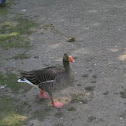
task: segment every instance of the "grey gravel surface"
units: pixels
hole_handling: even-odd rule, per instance
[[[37,120],[37,118],[29,121],[26,125],[29,126],[33,125],[36,126],[126,126],[126,1],[124,0],[17,0],[15,5],[11,6],[11,11],[14,13],[23,15],[32,20],[40,24],[40,28],[36,30],[36,32],[29,36],[31,42],[35,47],[27,52],[31,54],[31,58],[21,61],[20,60],[16,61],[14,65],[12,64],[13,67],[24,70],[28,70],[37,69],[52,65],[61,64],[62,57],[65,52],[70,52],[75,58],[76,63],[70,64],[75,74],[75,83],[73,87],[66,89],[68,93],[72,92],[74,88],[74,90],[82,90],[84,91],[86,87],[94,87],[93,89],[92,98],[85,104],[82,102],[69,103],[60,110],[55,110],[48,115],[44,120]],[[68,108],[74,105],[75,111],[68,111]],[[77,39],[73,42],[67,42],[72,37]],[[61,117],[54,115],[58,112],[62,112]],[[11,65],[12,60],[7,64]],[[33,58],[37,56],[39,58]],[[55,93],[55,97],[57,96]]]

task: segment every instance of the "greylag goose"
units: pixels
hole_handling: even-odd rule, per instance
[[[62,108],[63,104],[64,103],[58,102],[54,102],[52,93],[56,90],[58,90],[68,86],[71,84],[72,84],[73,80],[73,76],[72,71],[70,68],[69,62],[75,62],[73,58],[70,54],[66,53],[65,53],[63,57],[63,66],[53,66],[38,70],[31,71],[29,72],[24,72],[20,74],[22,75],[18,80],[18,82],[24,82],[29,84],[32,85],[36,86],[40,88],[40,92],[39,94],[40,98],[47,98],[47,94],[46,96],[45,91],[46,93],[47,91],[50,96],[50,98],[52,106],[56,107],[57,108]]]

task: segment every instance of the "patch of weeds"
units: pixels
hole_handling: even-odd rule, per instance
[[[21,113],[23,109],[24,108],[20,108],[20,110],[17,105],[17,102],[19,102],[15,99],[11,98],[8,96],[4,96],[0,97],[0,102],[1,100],[0,107],[0,126],[21,126],[23,122],[26,118],[26,117],[19,113]]]
[[[95,86],[89,86],[85,87],[85,90],[90,92],[94,91]]]
[[[95,119],[96,121],[96,117],[92,116],[90,117],[89,117],[87,121],[90,122],[94,121]]]
[[[69,42],[73,42],[77,39],[74,37],[70,37],[70,39],[69,37],[67,41]]]
[[[31,118],[32,119],[33,118],[37,118],[37,119],[42,121],[44,119],[48,116],[49,116],[49,113],[52,109],[51,108],[47,106],[46,108],[45,106],[45,109],[38,110],[32,113]]]
[[[122,98],[126,98],[126,89],[123,90],[125,91],[121,91],[120,94]]]
[[[36,27],[39,25],[35,23],[34,22],[23,17],[13,17],[15,18],[11,19],[11,22],[9,18],[6,22],[4,20],[0,25],[0,47],[5,49],[14,48],[25,48],[29,49],[31,46],[29,40],[27,36],[33,32],[31,29],[32,28]]]
[[[68,108],[68,111],[76,111],[76,108],[75,107],[72,107]]]
[[[64,117],[63,116],[63,113],[60,111],[56,113],[55,116],[55,117],[60,118]]]
[[[73,93],[71,102],[74,103],[83,101],[84,97],[85,97],[85,93],[80,93],[78,94],[74,94]]]
[[[12,57],[12,58],[16,60],[20,59],[23,60],[21,59],[26,59],[30,58],[30,56],[24,53],[20,53],[22,54],[18,54]]]
[[[21,126],[23,122],[26,118],[25,116],[13,113],[9,113],[11,114],[5,115],[7,116],[3,118],[0,123],[1,126]]]
[[[17,23],[17,27],[15,27],[15,30],[19,32],[21,34],[31,34],[33,31],[30,29],[38,26],[38,24],[34,22],[23,17],[19,17],[15,19]]]
[[[4,28],[5,30],[5,27],[8,27],[13,25],[13,23],[11,22],[5,22],[1,24],[1,28]]]
[[[19,33],[15,32],[11,32],[13,33],[5,34],[1,34],[0,36],[0,40],[5,41],[3,40],[9,39],[15,37],[19,35]]]
[[[48,29],[54,29],[54,25],[52,24],[46,24],[48,25],[44,25],[43,28],[47,30]]]
[[[7,85],[7,87],[11,88],[14,93],[17,93],[20,89],[24,89],[24,92],[28,91],[30,88],[30,86],[26,84],[22,84],[17,82],[18,79],[16,74],[12,73],[7,73],[6,75],[2,73],[0,73],[0,85]]]
[[[14,1],[16,0],[9,0],[4,6],[0,7],[0,15],[4,16],[7,15],[8,11],[8,9],[13,3],[14,5]]]

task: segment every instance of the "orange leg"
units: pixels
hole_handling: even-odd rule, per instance
[[[41,99],[46,99],[47,97],[46,93],[41,89],[40,88],[40,92],[39,95]]]
[[[59,108],[58,109],[63,107],[63,103],[59,102],[54,102],[53,97],[51,94],[50,97],[52,106],[57,107],[55,108]]]

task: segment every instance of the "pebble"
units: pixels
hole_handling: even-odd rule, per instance
[[[24,12],[27,10],[25,9],[20,10]]]
[[[7,86],[8,85],[4,85],[0,87],[1,90],[2,88],[2,90],[6,88]]]

